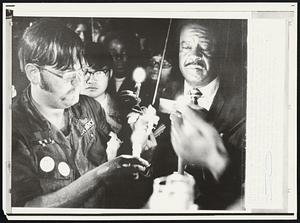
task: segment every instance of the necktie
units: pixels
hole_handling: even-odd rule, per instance
[[[189,91],[189,93],[191,102],[193,106],[191,107],[195,110],[197,110],[199,115],[205,120],[208,112],[205,108],[201,107],[198,103],[198,99],[203,95],[199,89],[195,88],[194,88]]]
[[[194,105],[198,105],[198,100],[202,95],[201,91],[197,88],[194,88],[190,90],[189,93],[189,94],[191,98],[191,100]]]

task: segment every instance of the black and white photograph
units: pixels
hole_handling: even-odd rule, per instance
[[[100,10],[102,3],[94,4],[77,4],[69,14],[63,14],[64,10],[53,13],[55,6],[49,4],[49,12],[45,5],[35,4],[36,9],[32,11],[14,4],[6,5],[3,25],[6,29],[3,47],[7,56],[3,60],[6,78],[3,82],[6,122],[5,127],[7,139],[4,155],[4,176],[6,181],[3,193],[7,206],[5,212],[8,217],[36,217],[59,214],[87,218],[99,217],[110,219],[126,217],[130,219],[155,216],[167,219],[179,213],[195,219],[208,218],[207,213],[228,217],[226,213],[242,215],[261,213],[293,218],[294,214],[296,157],[291,155],[296,153],[293,135],[294,131],[291,118],[295,111],[293,81],[295,69],[295,52],[289,48],[295,44],[295,15],[293,11],[271,14],[254,10],[243,16],[243,10],[232,13],[228,10],[209,14],[209,7],[191,14],[174,12],[163,16],[157,16],[159,6],[154,7],[148,13],[131,16],[131,10],[139,12],[133,3],[125,5],[129,8],[122,14],[112,2],[110,11]],[[141,12],[148,11],[140,4]],[[76,13],[81,6],[83,12]],[[164,5],[166,12],[169,4]]]

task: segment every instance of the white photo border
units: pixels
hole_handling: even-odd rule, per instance
[[[274,205],[274,208],[268,208],[267,203],[254,207],[251,203],[245,211],[202,211],[175,213],[154,213],[150,210],[104,209],[73,209],[21,208],[11,208],[8,193],[10,186],[10,178],[11,118],[11,75],[3,75],[3,159],[3,202],[4,211],[9,219],[38,219],[47,217],[53,219],[72,219],[75,215],[78,220],[94,219],[109,220],[115,219],[130,220],[141,220],[150,219],[154,220],[171,219],[272,219],[294,219],[297,215],[297,138],[296,131],[297,107],[297,3],[287,2],[289,3],[116,3],[3,3],[3,28],[7,28],[3,35],[3,61],[3,74],[11,74],[9,58],[11,58],[11,34],[9,29],[10,21],[5,15],[7,9],[13,10],[13,16],[46,17],[78,17],[143,18],[207,18],[230,19],[246,19],[248,23],[248,37],[247,56],[248,60],[247,81],[247,129],[246,133],[247,139],[246,160],[246,202],[255,202],[251,197],[254,190],[249,193],[247,188],[254,184],[247,179],[262,179],[253,177],[260,169],[254,166],[258,162],[254,152],[259,142],[255,142],[255,132],[268,133],[282,137],[278,146],[270,152],[275,151],[274,157],[282,154],[282,159],[272,164],[275,169],[278,165],[283,178],[275,181],[283,184],[279,186],[282,190],[282,208],[278,205]],[[267,83],[257,85],[252,75],[266,75],[265,79],[259,76],[259,80],[267,80],[272,77],[272,73],[262,74],[257,74],[258,68],[254,65],[259,61],[255,57],[258,53],[257,33],[253,33],[253,30],[262,30],[263,26],[257,27],[257,20],[270,24],[270,35],[275,31],[273,27],[279,25],[283,34],[278,36],[278,41],[286,41],[286,45],[281,48],[281,57],[271,57],[271,53],[276,54],[278,49],[271,51],[270,58],[267,62],[272,63],[271,59],[283,59],[282,68],[284,76],[277,72],[273,77],[277,80],[276,84],[281,88],[282,98],[278,99],[280,112],[275,112],[271,120],[280,119],[282,125],[279,130],[273,125],[274,129],[257,129],[256,125],[263,127],[264,125],[257,123],[257,120],[264,121],[257,115],[267,115],[262,111],[258,111],[255,107],[259,98],[273,106],[277,103],[255,93],[260,90],[269,96],[268,90],[277,95],[274,88]],[[270,142],[260,142],[264,145],[275,146]],[[274,190],[280,185],[271,185]],[[262,183],[259,180],[256,184]],[[249,124],[249,120],[254,121]]]

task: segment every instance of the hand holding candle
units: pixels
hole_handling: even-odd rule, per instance
[[[205,121],[198,112],[182,101],[178,105],[179,112],[174,113],[170,117],[172,125],[171,128],[171,140],[173,147],[179,158],[178,167],[178,171],[183,172],[183,159],[188,164],[204,167],[208,168],[216,179],[222,174],[229,162],[228,154],[221,138],[215,128]]]
[[[156,145],[156,142],[152,142],[155,138],[152,131],[154,126],[158,124],[159,118],[156,114],[156,111],[150,104],[148,108],[144,108],[140,114],[136,113],[132,113],[129,117],[128,121],[131,126],[132,126],[133,130],[131,137],[131,139],[133,147],[133,155],[135,156],[139,156],[146,147],[150,145]],[[152,135],[154,137],[149,137]],[[151,142],[147,142],[150,140]]]

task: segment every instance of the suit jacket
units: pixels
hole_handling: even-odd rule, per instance
[[[196,179],[195,196],[195,201],[199,206],[200,209],[225,209],[236,200],[240,198],[243,193],[244,171],[245,128],[245,105],[244,94],[238,91],[232,91],[232,87],[221,82],[220,87],[215,97],[211,108],[206,117],[206,121],[212,124],[222,136],[224,144],[229,154],[230,160],[229,164],[218,182],[212,176],[207,169],[189,166],[185,169]],[[141,176],[138,181],[125,181],[120,185],[112,190],[108,207],[121,208],[140,208],[144,206],[149,198],[152,192],[153,179],[171,174],[177,170],[177,156],[172,147],[170,136],[170,122],[169,115],[158,112],[160,119],[159,124],[162,123],[166,125],[164,133],[157,138],[157,146],[153,152],[151,160],[153,174],[151,178],[145,178]],[[171,99],[183,93],[183,82],[175,81],[171,81],[164,91],[160,92],[160,97],[165,97]],[[126,153],[131,154],[130,139],[126,146],[118,151],[122,154]],[[130,136],[130,128],[125,131]]]
[[[212,105],[205,118],[207,122],[213,125],[219,133],[222,138],[229,155],[230,160],[229,164],[218,182],[214,179],[209,171],[203,168],[192,166],[187,166],[186,171],[193,175],[196,181],[196,188],[195,201],[199,206],[200,209],[225,209],[243,195],[244,174],[245,168],[244,164],[245,150],[245,130],[246,118],[245,92],[221,80],[220,86],[214,99]],[[155,151],[153,158],[154,168],[154,176],[157,177],[170,174],[177,169],[177,157],[171,145],[170,138],[170,127],[168,127],[166,133],[158,139],[158,146]],[[183,82],[178,82],[171,83],[169,87],[162,96],[169,99],[173,99],[178,95],[183,94]],[[161,114],[161,121],[170,126],[169,116],[165,114]]]

